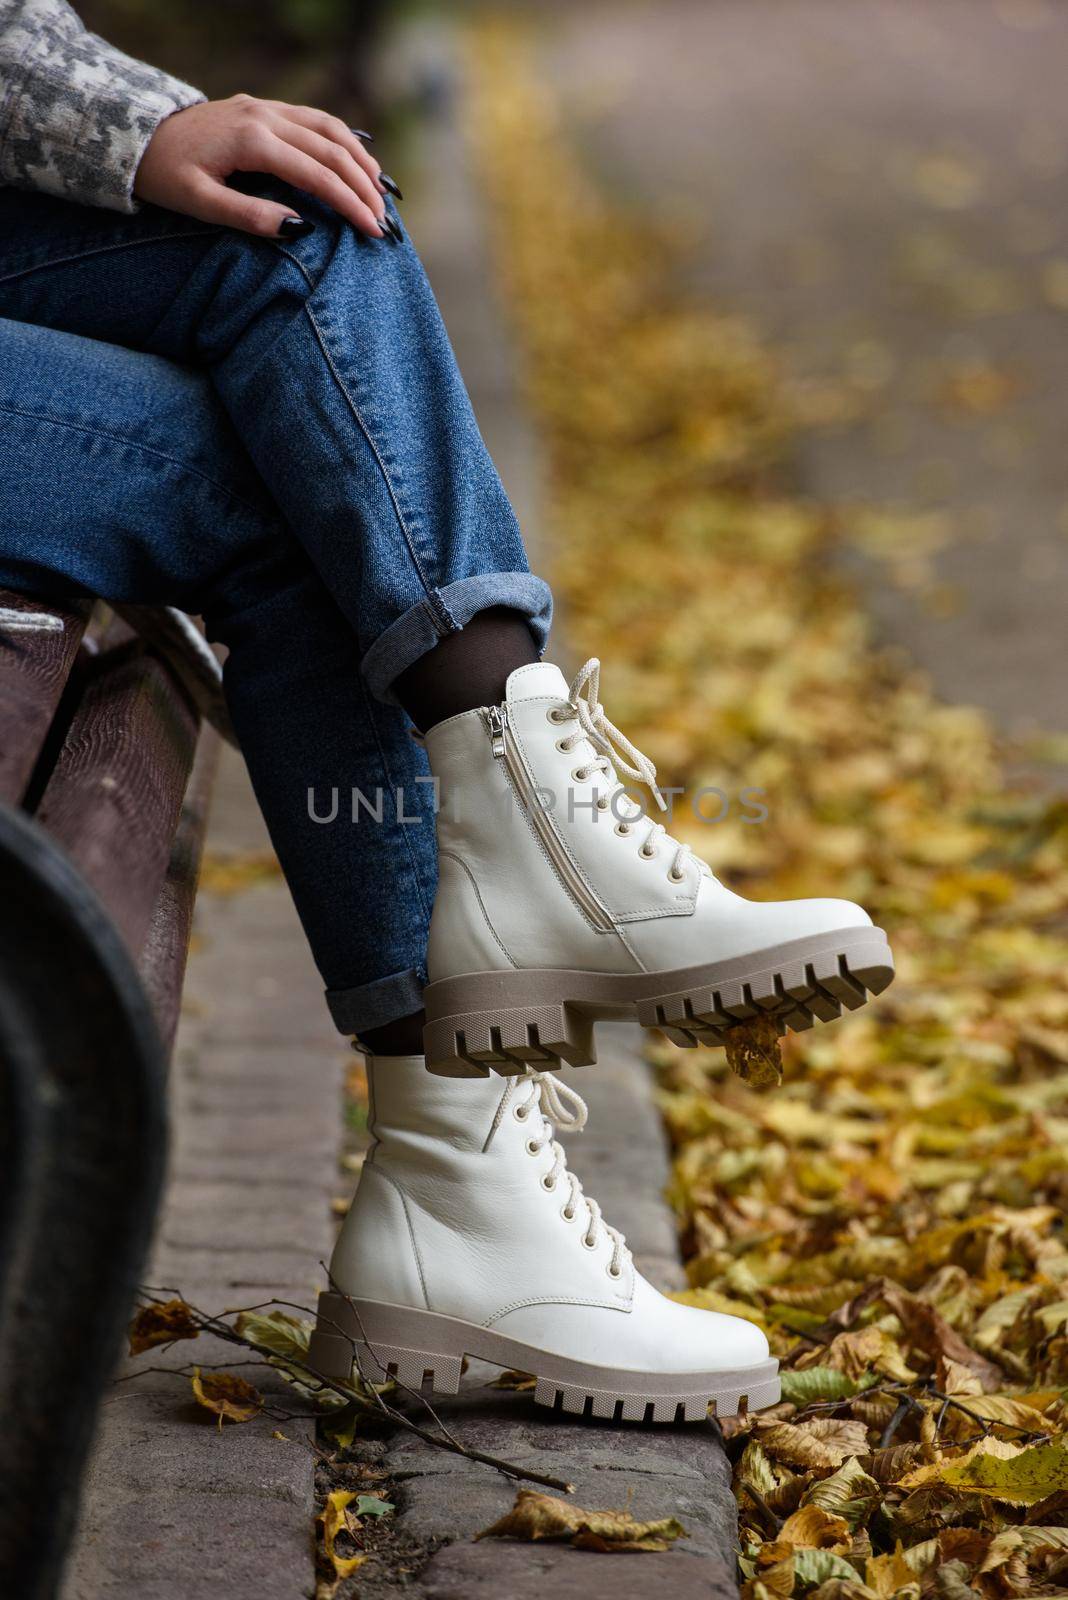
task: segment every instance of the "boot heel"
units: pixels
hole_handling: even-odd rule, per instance
[[[456,1014],[428,1022],[423,1032],[427,1069],[436,1075],[459,1077],[486,1077],[490,1070],[506,1077],[556,1066],[563,1062],[571,1066],[593,1065],[596,1060],[592,1020],[567,1003],[558,1003]]]
[[[374,1344],[373,1348],[357,1342],[356,1357],[360,1372],[366,1381],[379,1385],[393,1379],[403,1388],[418,1391],[427,1386],[436,1393],[455,1394],[459,1390],[462,1367],[462,1359],[430,1352]]]
[[[437,1393],[458,1393],[462,1368],[462,1355],[428,1351],[399,1343],[396,1334],[408,1331],[403,1319],[422,1315],[388,1307],[366,1308],[361,1315],[355,1312],[356,1303],[330,1291],[320,1293],[317,1325],[309,1340],[308,1365],[321,1376],[345,1383],[352,1382],[355,1368],[364,1381],[379,1384],[394,1380],[402,1387],[417,1391],[428,1385]],[[401,1329],[393,1322],[393,1337],[378,1338],[377,1322],[401,1316]],[[417,1329],[425,1335],[424,1325],[419,1322]]]
[[[354,1367],[366,1382],[382,1384],[394,1379],[403,1388],[417,1391],[428,1386],[437,1393],[456,1394],[459,1388],[462,1363],[460,1358],[376,1344],[373,1348],[359,1341],[350,1341],[340,1336],[317,1331],[312,1334],[309,1345],[308,1365],[322,1377],[346,1384],[352,1382]]]
[[[351,1382],[353,1363],[353,1345],[351,1341],[341,1336],[316,1329],[311,1335],[308,1351],[308,1366],[322,1377],[345,1383]]]

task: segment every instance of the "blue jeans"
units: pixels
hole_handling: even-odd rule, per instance
[[[224,677],[228,702],[258,798],[321,973],[334,1019],[345,1033],[373,1028],[420,1009],[436,862],[428,768],[390,686],[407,667],[482,610],[503,604],[525,615],[541,648],[552,616],[550,590],[529,571],[516,521],[479,433],[429,286],[412,245],[368,240],[303,193],[292,202],[317,230],[298,242],[261,240],[151,207],[127,217],[0,188],[0,585],[57,599],[80,593],[139,603],[168,603],[204,617],[210,637],[228,648]],[[263,182],[262,191],[293,199],[283,186]],[[353,790],[370,804],[351,809]]]

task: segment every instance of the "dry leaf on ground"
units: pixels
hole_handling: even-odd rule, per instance
[[[1035,1505],[1052,1495],[1068,1490],[1068,1446],[1064,1442],[1023,1447],[991,1436],[980,1440],[965,1454],[929,1464],[910,1473],[901,1482],[907,1489],[934,1482],[966,1494],[980,1495],[1015,1506]]]
[[[226,1420],[238,1423],[247,1422],[259,1414],[263,1405],[262,1397],[254,1385],[238,1375],[221,1372],[203,1373],[195,1367],[191,1379],[192,1390],[197,1404],[216,1415],[220,1429]]]
[[[530,1542],[545,1540],[567,1540],[576,1547],[611,1553],[662,1551],[669,1549],[678,1538],[688,1536],[681,1524],[674,1517],[644,1522],[636,1521],[629,1512],[620,1510],[588,1511],[561,1499],[523,1488],[517,1494],[513,1508],[495,1524],[474,1536],[478,1540],[489,1537],[514,1539]]]
[[[174,1298],[165,1303],[145,1305],[138,1310],[128,1326],[129,1356],[135,1356],[149,1349],[175,1341],[195,1339],[200,1333],[188,1304],[180,1299]]]
[[[505,1369],[493,1380],[489,1386],[513,1391],[531,1391],[535,1388],[537,1380],[534,1375],[517,1370]]]
[[[339,1535],[353,1533],[353,1525],[348,1508],[357,1497],[356,1491],[336,1490],[328,1495],[323,1510],[316,1519],[320,1532],[322,1553],[333,1574],[333,1581],[328,1588],[331,1593],[338,1581],[354,1572],[366,1559],[365,1554],[359,1553],[344,1557],[337,1552],[336,1542]]]

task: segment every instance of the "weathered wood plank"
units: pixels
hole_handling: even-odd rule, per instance
[[[64,848],[108,910],[134,959],[139,960],[168,864],[196,745],[198,717],[166,666],[134,641],[107,650],[93,666],[37,811],[37,819]]]
[[[201,734],[165,876],[162,880],[141,956],[140,972],[155,1013],[166,1055],[169,1059],[177,1026],[210,799],[220,752],[220,738],[212,729],[205,727]]]
[[[91,609],[91,602],[73,601],[63,606],[49,605],[0,588],[0,800],[14,806],[21,803],[50,728],[73,665]]]

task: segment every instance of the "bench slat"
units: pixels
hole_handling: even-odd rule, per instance
[[[90,602],[73,601],[63,606],[49,605],[0,588],[0,800],[14,806],[21,804],[71,671],[92,608]]]
[[[221,745],[218,734],[205,726],[200,737],[167,870],[160,887],[141,957],[140,973],[153,1008],[162,1039],[165,1058],[169,1060],[178,1020],[201,860],[211,796]]]
[[[37,820],[60,843],[107,908],[134,959],[139,959],[169,862],[196,745],[198,717],[166,666],[134,640],[115,645],[94,662],[85,688],[37,810]]]

